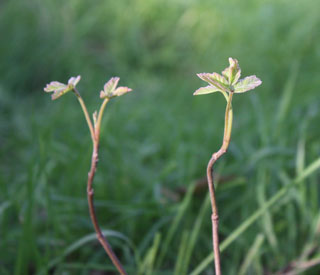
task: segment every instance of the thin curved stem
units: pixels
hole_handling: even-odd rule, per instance
[[[221,275],[220,255],[219,244],[218,226],[219,220],[217,204],[216,205],[215,190],[213,180],[213,166],[216,161],[227,151],[230,141],[232,126],[232,121],[233,117],[232,106],[231,102],[232,102],[233,93],[230,93],[227,99],[227,103],[225,115],[225,124],[223,142],[221,148],[217,152],[213,154],[207,165],[207,175],[208,185],[210,196],[212,211],[212,217],[211,215],[212,223],[212,229],[213,245],[215,264],[215,269],[216,275]]]
[[[90,170],[88,174],[87,189],[87,195],[90,217],[97,235],[97,238],[101,244],[116,268],[121,275],[127,275],[122,265],[117,257],[113,251],[109,243],[102,233],[97,218],[94,205],[94,191],[92,187],[98,161],[99,140],[100,136],[100,127],[103,114],[104,110],[109,99],[105,99],[102,104],[99,111],[98,118],[97,122],[93,125],[91,121],[90,117],[85,104],[79,92],[75,88],[73,90],[77,97],[79,101],[86,119],[91,135],[92,140],[93,144],[93,149],[91,161],[91,166]]]
[[[106,106],[109,101],[109,98],[105,98],[100,108],[98,115],[97,121],[95,127],[95,134],[97,138],[98,139],[99,139],[100,133],[100,128],[103,114]]]
[[[95,138],[95,135],[93,126],[88,112],[85,104],[80,94],[75,87],[73,90],[75,94],[77,97],[82,109],[86,119],[90,132],[92,140],[96,139]]]

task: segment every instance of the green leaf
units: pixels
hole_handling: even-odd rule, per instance
[[[116,96],[120,96],[131,91],[133,90],[127,87],[118,87],[116,90],[116,86],[117,86],[120,79],[119,77],[112,77],[104,86],[104,90],[100,92],[100,98],[111,98]]]
[[[234,85],[234,92],[237,93],[242,93],[253,89],[260,85],[261,85],[262,81],[254,75],[251,76],[247,77],[246,77]]]
[[[229,90],[229,86],[227,80],[222,76],[217,73],[211,73],[213,74],[207,73],[200,73],[196,75],[201,79],[207,82],[218,89],[219,90],[223,91],[227,91]]]
[[[55,81],[53,81],[46,85],[46,86],[44,89],[45,92],[53,92],[52,96],[51,96],[53,101],[54,100],[60,97],[66,93],[74,89],[77,84],[80,80],[81,77],[79,76],[75,77],[71,77],[68,82],[68,85]]]
[[[196,90],[193,94],[194,95],[200,95],[207,94],[219,91],[221,90],[216,87],[211,85],[208,86],[204,87],[202,87]]]
[[[230,85],[234,85],[239,79],[241,74],[241,70],[238,63],[238,60],[230,57],[229,60],[229,67],[226,68],[222,73],[223,76],[228,80],[228,84]]]

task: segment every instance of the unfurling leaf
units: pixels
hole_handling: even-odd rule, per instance
[[[221,90],[215,87],[216,86],[208,85],[210,86],[202,87],[200,88],[193,93],[193,95],[200,95],[207,94],[220,91]]]
[[[53,101],[54,100],[60,97],[66,93],[74,89],[77,84],[80,80],[81,77],[79,76],[75,77],[71,77],[68,82],[68,85],[55,81],[53,81],[46,85],[46,86],[44,89],[45,92],[53,92],[52,96],[51,96]]]
[[[261,85],[262,81],[254,75],[250,76],[240,80],[239,82],[234,85],[235,90],[233,91],[236,93],[242,93],[253,89],[260,85]]]
[[[239,79],[241,74],[241,70],[238,63],[237,59],[229,58],[229,67],[226,68],[222,73],[224,77],[228,80],[228,84],[230,85],[234,85]]]
[[[97,111],[95,111],[92,116],[93,116],[94,125],[96,125],[97,121],[97,117],[98,115]]]
[[[104,90],[100,92],[100,98],[111,98],[116,96],[120,96],[128,92],[132,91],[133,90],[127,87],[120,87],[116,88],[117,85],[120,79],[119,77],[112,77],[104,86]]]
[[[104,91],[101,91],[100,96],[101,98],[110,97],[111,97],[120,79],[119,77],[112,77],[104,86]]]
[[[68,81],[68,85],[72,85],[74,89],[75,86],[76,88],[76,86],[80,80],[81,78],[81,76],[79,75],[76,77],[71,77]]]

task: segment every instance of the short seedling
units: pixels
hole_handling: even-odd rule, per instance
[[[218,228],[218,221],[219,219],[217,206],[215,196],[215,189],[213,183],[213,175],[212,177],[214,163],[227,151],[230,141],[232,126],[233,115],[232,106],[232,98],[234,93],[243,93],[253,89],[261,84],[261,80],[254,75],[239,80],[241,72],[237,59],[229,58],[230,65],[223,71],[221,75],[217,73],[202,73],[198,74],[198,77],[207,82],[210,86],[203,87],[194,92],[194,95],[201,95],[216,92],[221,92],[226,99],[227,103],[225,114],[225,120],[223,142],[221,147],[217,152],[213,154],[207,165],[207,177],[212,209],[212,223],[213,245],[215,264],[215,270],[217,275],[221,274],[219,245]]]
[[[44,89],[45,92],[53,92],[52,97],[52,101],[71,91],[75,94],[79,101],[86,119],[90,132],[93,145],[93,149],[91,161],[91,167],[88,174],[87,189],[87,194],[90,216],[99,241],[115,266],[121,275],[126,273],[123,267],[113,251],[107,240],[103,235],[99,226],[95,211],[93,199],[94,193],[92,186],[98,160],[98,156],[100,133],[100,128],[103,114],[106,106],[110,99],[124,94],[131,91],[131,89],[127,87],[117,87],[119,80],[118,76],[111,78],[104,86],[104,90],[100,92],[100,97],[103,101],[98,114],[95,110],[93,114],[93,124],[92,122],[84,102],[80,94],[76,88],[76,86],[80,80],[80,76],[69,78],[68,84],[64,84],[56,81],[49,83]]]

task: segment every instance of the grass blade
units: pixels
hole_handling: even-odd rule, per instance
[[[93,233],[85,236],[73,243],[69,246],[63,251],[62,255],[54,259],[49,262],[48,267],[49,269],[60,263],[65,258],[72,253],[84,245],[85,245],[90,242],[98,240],[97,239],[96,235],[97,234]],[[107,237],[115,237],[124,241],[134,250],[135,250],[134,246],[130,240],[124,235],[118,232],[111,230],[103,230],[102,233]]]
[[[182,235],[180,245],[177,259],[174,271],[174,275],[180,275],[184,274],[182,270],[183,270],[185,264],[185,260],[186,250],[188,246],[188,241],[190,234],[190,232],[188,231],[184,231]]]
[[[154,236],[153,244],[146,254],[146,255],[140,267],[139,268],[139,274],[143,274],[148,275],[154,274],[153,272],[154,268],[154,264],[156,256],[158,251],[161,238],[161,234],[160,233],[156,233],[155,238]]]
[[[178,228],[179,223],[181,222],[182,218],[186,211],[191,201],[192,196],[195,186],[195,184],[193,184],[189,186],[187,193],[183,201],[180,205],[177,213],[168,232],[166,239],[165,239],[156,264],[156,265],[158,269],[161,265],[163,261],[169,246],[174,236],[174,235]]]
[[[247,274],[247,272],[252,262],[257,255],[261,246],[262,245],[265,238],[263,234],[260,233],[256,238],[245,259],[241,267],[240,268],[239,275],[243,275]]]
[[[183,268],[179,274],[179,275],[186,274],[187,274],[187,272],[191,256],[195,246],[200,230],[204,217],[210,205],[210,199],[209,194],[208,194],[202,205],[193,228],[192,231],[185,254]]]

